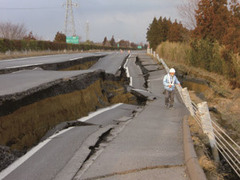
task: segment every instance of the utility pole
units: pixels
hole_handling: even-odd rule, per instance
[[[89,41],[89,21],[87,21],[86,24],[86,41]]]
[[[66,37],[68,34],[68,26],[70,22],[72,27],[71,31],[71,35],[73,36],[76,36],[75,24],[74,20],[73,11],[73,6],[77,7],[79,5],[76,3],[72,3],[72,0],[67,0],[66,5],[65,3],[66,7],[65,22],[64,28],[65,26],[64,30]],[[69,19],[70,17],[70,21],[69,23]]]

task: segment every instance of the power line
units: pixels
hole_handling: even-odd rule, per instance
[[[63,7],[33,7],[19,8],[12,8],[4,7],[0,7],[0,10],[36,10],[40,9],[38,10],[45,9],[59,9]]]

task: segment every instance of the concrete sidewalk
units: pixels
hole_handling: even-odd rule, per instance
[[[125,180],[144,180],[148,179],[157,180],[184,180],[189,179],[186,173],[186,168],[184,160],[182,126],[183,117],[188,113],[186,108],[175,98],[175,105],[173,109],[166,109],[164,105],[164,95],[162,94],[163,88],[162,81],[165,74],[165,70],[157,70],[150,73],[148,85],[150,85],[148,89],[158,97],[155,101],[148,102],[143,111],[136,115],[125,127],[96,157],[88,166],[80,170],[76,175],[74,179],[84,180],[86,179]],[[149,63],[155,63],[155,66],[159,66],[148,56],[140,55],[139,58],[149,65]]]

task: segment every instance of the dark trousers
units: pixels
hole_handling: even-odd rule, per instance
[[[168,105],[173,106],[174,101],[174,97],[175,91],[173,90],[174,91],[170,91],[166,90],[165,93],[165,105]]]

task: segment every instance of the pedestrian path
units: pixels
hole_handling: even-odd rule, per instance
[[[164,105],[164,100],[162,80],[165,74],[165,70],[150,71],[150,74],[148,84],[148,90],[155,94],[158,98],[154,101],[148,102],[143,111],[136,115],[126,126],[115,139],[113,139],[91,163],[87,168],[84,168],[78,172],[74,179],[85,180],[101,179],[110,180],[144,180],[148,179],[157,180],[185,180],[189,179],[187,174],[184,160],[182,126],[183,117],[188,113],[184,105],[179,102],[175,96],[175,105],[173,109],[166,109]],[[155,63],[149,56],[143,55],[139,55],[139,60],[143,59],[146,64]]]

